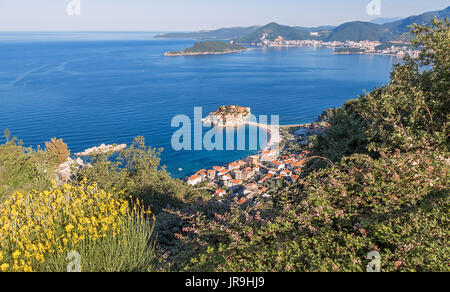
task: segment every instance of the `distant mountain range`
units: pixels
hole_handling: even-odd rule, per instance
[[[337,27],[331,26],[324,26],[311,28],[286,26],[275,23],[270,23],[264,26],[238,27],[188,33],[171,33],[159,35],[160,38],[180,38],[204,40],[213,39],[230,40],[234,40],[239,43],[246,44],[257,43],[264,37],[269,40],[273,40],[281,36],[287,40],[296,40],[313,39],[327,41],[357,41],[368,40],[384,42],[395,40],[410,40],[409,30],[409,26],[415,23],[420,24],[430,23],[433,18],[450,18],[450,6],[445,9],[440,11],[429,12],[416,16],[411,16],[407,18],[398,20],[394,19],[376,19],[371,22],[356,21],[345,23]]]
[[[372,23],[378,24],[381,25],[392,22],[397,21],[403,19],[400,17],[396,17],[392,18],[376,18],[370,21]]]

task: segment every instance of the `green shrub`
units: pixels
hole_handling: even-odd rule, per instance
[[[54,172],[58,164],[58,160],[53,153],[46,151],[23,147],[22,142],[15,138],[9,140],[9,141],[0,146],[0,199],[17,191],[27,192],[33,189],[42,190],[50,187]]]
[[[51,152],[57,157],[58,157],[60,163],[62,163],[66,162],[70,155],[70,151],[66,143],[64,143],[62,139],[51,138],[51,141],[45,143],[47,150],[47,151]]]

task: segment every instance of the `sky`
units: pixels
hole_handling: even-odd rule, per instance
[[[345,22],[357,20],[368,21],[378,17],[388,18],[395,17],[404,17],[421,14],[428,11],[440,10],[450,6],[450,0],[219,0],[67,0],[0,0],[0,31],[192,31],[225,27],[262,25],[272,22],[293,26],[301,26],[338,25]],[[368,15],[367,6],[371,1],[380,2],[380,15]],[[67,11],[67,5],[78,1],[81,3],[79,13],[76,5]]]

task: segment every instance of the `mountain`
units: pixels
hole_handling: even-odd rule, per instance
[[[155,37],[159,38],[184,39],[194,39],[198,40],[217,39],[224,40],[239,39],[257,30],[261,26],[251,26],[249,27],[241,27],[223,28],[215,30],[206,30],[197,32],[177,33],[170,33],[162,34]]]
[[[310,32],[300,29],[288,26],[284,26],[273,22],[259,28],[255,31],[249,34],[242,38],[238,39],[238,42],[242,43],[246,43],[257,42],[261,40],[261,38],[265,37],[265,39],[272,40],[276,39],[280,36],[287,40],[294,40],[310,38]]]
[[[429,12],[416,16],[411,16],[407,18],[397,21],[389,23],[383,24],[383,28],[387,29],[396,35],[400,35],[404,33],[409,32],[409,26],[415,23],[422,25],[430,22],[434,18],[441,18],[441,19],[446,17],[450,18],[450,6],[445,9],[440,11]]]
[[[372,23],[382,25],[388,23],[389,23],[403,19],[400,17],[395,17],[393,18],[376,18],[370,21]]]
[[[312,39],[328,41],[357,41],[368,40],[384,42],[394,40],[408,41],[411,37],[409,33],[409,26],[415,23],[420,24],[428,23],[434,18],[450,18],[450,6],[443,10],[430,12],[400,20],[381,18],[375,19],[370,22],[357,21],[345,23],[337,27],[329,26],[314,27],[310,28],[296,26],[294,27],[281,25],[273,22],[263,26],[225,28],[216,30],[187,33],[171,33],[157,36],[163,38],[187,38],[204,40],[208,39],[235,40],[239,43],[244,44],[259,43],[263,37],[269,40],[273,40],[281,36],[287,40],[299,40]]]
[[[326,41],[344,41],[348,40],[355,41],[367,40],[376,41],[382,41],[392,39],[393,35],[389,30],[384,28],[380,25],[372,23],[366,22],[357,21],[353,22],[346,23],[340,26],[333,30],[331,34],[327,37]]]

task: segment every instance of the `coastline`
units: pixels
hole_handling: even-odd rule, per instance
[[[266,150],[270,150],[276,148],[282,142],[282,138],[279,130],[280,126],[269,125],[252,122],[247,121],[243,124],[257,127],[262,128],[267,131],[267,132],[269,136],[270,137],[268,142],[264,149],[259,151],[259,153],[260,153]]]
[[[241,158],[246,160],[250,157],[254,155],[261,155],[264,151],[276,150],[279,154],[279,146],[284,139],[280,133],[280,129],[301,128],[308,128],[313,124],[311,123],[304,124],[282,125],[276,126],[263,124],[247,121],[240,126],[250,125],[248,126],[254,126],[266,130],[269,136],[269,140],[266,146],[262,149],[256,152],[255,154]],[[221,166],[226,166],[233,161],[230,161]],[[184,178],[186,179],[191,175],[189,175]],[[198,171],[191,173],[198,173]],[[236,128],[238,127],[233,127]]]

